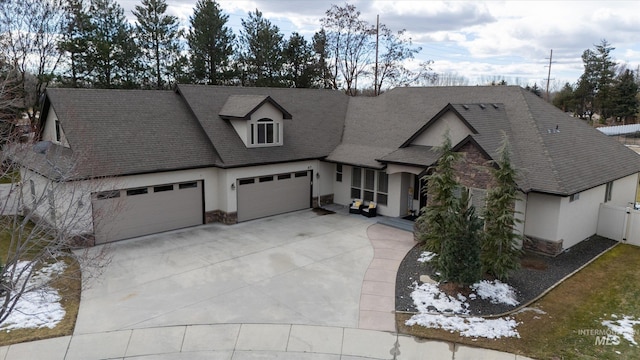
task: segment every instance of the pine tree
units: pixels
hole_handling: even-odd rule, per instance
[[[497,163],[498,168],[492,170],[496,185],[489,190],[486,198],[485,223],[485,235],[483,240],[481,257],[484,271],[502,280],[507,279],[510,273],[519,268],[521,251],[519,241],[521,237],[514,228],[520,220],[516,218],[515,205],[517,198],[517,186],[516,181],[517,173],[510,160],[509,145],[507,137],[503,134],[502,144],[498,151],[500,157]]]
[[[217,2],[210,0],[199,0],[196,4],[193,15],[190,19],[191,28],[189,30],[187,37],[190,59],[193,75],[193,79],[196,83],[222,85],[229,84],[234,77],[234,73],[231,62],[234,52],[233,48],[235,37],[231,29],[227,27],[228,15],[223,14]]]
[[[302,35],[294,32],[285,43],[283,55],[284,56],[285,70],[284,76],[289,87],[304,88],[316,88],[320,86],[319,74],[319,70],[315,62],[313,46],[307,42]]]
[[[460,154],[453,152],[452,149],[451,139],[447,133],[441,146],[436,149],[441,155],[433,173],[427,176],[429,203],[418,220],[419,223],[424,224],[425,231],[418,235],[420,241],[425,242],[425,249],[436,254],[435,261],[436,263],[444,245],[451,233],[451,223],[449,218],[452,211],[456,204],[455,190],[458,186],[455,178],[454,169],[454,165],[460,158]]]
[[[139,86],[139,74],[141,66],[139,62],[140,52],[132,35],[134,31],[125,18],[123,8],[113,0],[91,0],[89,11],[91,15],[89,19],[90,26],[80,29],[78,43],[85,44],[84,56],[76,58],[78,67],[84,72],[85,78],[91,86],[101,88],[130,88]]]
[[[239,58],[244,70],[244,78],[243,85],[263,87],[278,87],[287,86],[282,73],[284,62],[284,45],[283,36],[280,32],[279,28],[263,17],[260,11],[256,10],[253,12],[249,13],[249,18],[241,21],[243,29],[240,38],[240,45],[241,49]]]
[[[169,88],[175,81],[174,75],[171,69],[180,57],[180,38],[183,34],[179,29],[178,17],[166,15],[167,5],[165,0],[142,0],[141,5],[136,5],[133,13],[137,18],[136,29],[138,44],[144,56],[145,67],[145,86],[156,89]]]
[[[630,117],[635,116],[638,112],[640,106],[640,102],[638,99],[638,85],[635,80],[634,72],[627,69],[618,76],[616,84],[614,88],[614,95],[612,103],[613,107],[613,115],[617,117],[621,120],[625,120]]]
[[[456,199],[453,209],[447,214],[446,220],[449,224],[449,228],[450,232],[444,242],[442,247],[442,251],[439,257],[437,268],[440,273],[440,280],[466,286],[474,283],[481,279],[482,275],[482,265],[480,255],[480,240],[481,236],[482,222],[475,213],[475,208],[470,205],[470,197],[468,189],[462,189],[460,198]]]

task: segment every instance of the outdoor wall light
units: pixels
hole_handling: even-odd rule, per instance
[[[236,187],[235,183],[232,183],[231,185],[231,189],[232,191],[236,189]]]
[[[316,178],[319,179],[320,178],[320,174],[318,171],[316,174]]]

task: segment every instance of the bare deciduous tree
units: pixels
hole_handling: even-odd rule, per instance
[[[21,106],[33,123],[36,119],[36,111],[39,107],[39,102],[46,87],[53,78],[61,57],[57,44],[64,25],[63,0],[2,0],[0,4],[0,43],[0,49],[6,60],[20,75],[21,98],[22,102]]]
[[[61,279],[89,284],[91,278],[97,276],[109,261],[107,247],[89,250],[83,244],[91,241],[94,219],[91,203],[91,193],[104,186],[106,179],[86,181],[77,181],[77,167],[89,159],[83,159],[64,146],[50,142],[19,142],[11,139],[0,154],[0,178],[13,180],[0,186],[0,249],[3,249],[0,277],[0,323],[4,322],[14,311],[22,311],[16,307],[22,299],[31,294],[50,290],[53,283],[62,284]],[[51,278],[38,275],[42,269],[56,268],[65,269]]]

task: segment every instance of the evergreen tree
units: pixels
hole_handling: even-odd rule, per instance
[[[139,75],[141,67],[138,60],[140,52],[135,42],[134,31],[125,18],[123,8],[113,0],[91,0],[88,19],[81,15],[82,7],[75,7],[75,17],[77,21],[71,30],[78,32],[71,39],[70,46],[76,53],[72,54],[76,71],[80,71],[83,73],[74,75],[74,82],[83,79],[90,86],[101,88],[130,88],[139,86]],[[88,20],[88,26],[83,25]]]
[[[517,197],[516,171],[511,164],[508,139],[504,134],[502,144],[498,151],[500,158],[497,162],[497,169],[492,170],[496,185],[488,191],[486,199],[485,222],[485,235],[483,240],[481,257],[484,271],[502,280],[507,279],[510,273],[519,268],[521,251],[519,245],[520,235],[516,233],[514,227],[520,220],[515,217],[515,204]]]
[[[576,110],[575,105],[575,96],[573,87],[567,82],[559,92],[555,94],[552,101],[553,105],[565,112],[571,111],[575,113]]]
[[[66,27],[58,46],[64,53],[67,64],[67,71],[61,75],[59,80],[64,86],[79,87],[88,87],[87,76],[90,71],[87,60],[90,38],[89,34],[93,32],[93,25],[89,14],[88,5],[84,0],[68,0],[65,10]]]
[[[625,120],[636,115],[639,109],[638,89],[638,85],[635,79],[634,72],[627,69],[619,75],[615,86],[613,90],[614,97],[612,102],[613,108],[613,115],[617,117],[621,120]]]
[[[138,44],[144,56],[145,70],[143,75],[145,86],[156,89],[169,88],[175,81],[172,69],[180,57],[180,38],[183,34],[179,29],[178,17],[166,15],[167,5],[165,0],[142,0],[142,5],[136,5],[133,13],[137,18],[136,31]]]
[[[454,202],[454,206],[448,214],[446,219],[449,223],[450,232],[443,244],[441,253],[438,260],[438,264],[437,268],[441,275],[440,280],[455,283],[461,285],[470,285],[476,282],[482,278],[482,266],[480,258],[480,242],[482,222],[475,213],[475,208],[470,205],[470,197],[468,189],[462,189],[460,198]]]
[[[457,200],[455,196],[455,192],[458,185],[455,178],[454,169],[454,165],[460,158],[460,154],[452,151],[451,139],[447,133],[441,146],[435,150],[441,155],[433,173],[427,176],[429,201],[418,221],[424,225],[425,231],[418,235],[420,240],[425,243],[425,249],[436,254],[434,263],[439,262],[439,255],[443,252],[443,247],[453,232],[451,229],[452,223],[450,220],[451,212],[455,208]]]
[[[187,37],[190,59],[193,75],[193,79],[196,83],[222,85],[228,85],[234,77],[234,72],[230,62],[234,53],[233,49],[235,37],[231,29],[227,27],[228,15],[222,13],[218,3],[212,0],[197,0],[193,15],[190,19],[191,28],[189,30]]]
[[[576,94],[581,102],[585,112],[588,111],[590,116],[595,112],[601,115],[603,121],[612,114],[613,88],[616,64],[611,57],[610,52],[615,49],[604,38],[599,45],[595,45],[594,51],[589,49],[584,51],[582,56],[584,67],[584,72],[579,79]]]
[[[294,32],[286,42],[283,53],[285,66],[284,65],[285,72],[284,76],[289,87],[304,88],[317,88],[320,84],[318,67],[315,61],[313,46],[307,42],[300,34]]]
[[[283,49],[284,45],[283,36],[280,32],[279,28],[263,17],[261,12],[256,9],[255,12],[250,13],[248,18],[241,21],[243,27],[240,38],[240,45],[241,49],[239,59],[244,70],[243,85],[263,87],[279,87],[287,85],[283,77],[282,71],[284,63],[284,53]]]
[[[320,88],[329,89],[333,89],[333,78],[329,66],[329,62],[328,60],[330,55],[327,46],[327,36],[325,30],[320,30],[314,34],[312,44],[315,55],[315,64],[318,75],[319,85]]]

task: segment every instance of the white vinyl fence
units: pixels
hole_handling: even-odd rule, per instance
[[[640,246],[640,211],[635,210],[631,207],[614,206],[605,204],[600,205],[597,229],[597,235],[638,246]]]

